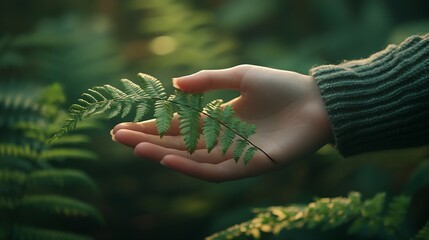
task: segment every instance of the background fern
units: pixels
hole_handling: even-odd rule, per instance
[[[63,169],[56,167],[57,160],[94,159],[95,155],[87,150],[69,147],[77,142],[81,143],[86,141],[82,135],[70,136],[55,144],[48,144],[48,139],[52,132],[57,130],[64,116],[58,105],[64,101],[64,95],[57,84],[46,88],[32,88],[32,94],[25,94],[27,90],[25,83],[19,84],[7,83],[6,87],[0,86],[0,90],[7,89],[7,92],[0,92],[0,115],[2,119],[1,129],[3,133],[0,146],[0,239],[89,239],[87,235],[90,230],[102,224],[103,220],[97,209],[85,202],[84,194],[97,192],[95,184],[85,173],[72,169]],[[80,222],[86,225],[85,230],[79,230],[69,226]]]

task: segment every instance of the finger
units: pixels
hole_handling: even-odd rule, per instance
[[[155,119],[145,121],[141,122],[127,122],[118,124],[111,130],[111,134],[114,135],[118,131],[122,129],[124,129],[145,133],[155,135],[159,135],[158,131],[157,130]],[[171,122],[169,130],[164,134],[174,136],[179,135],[180,132],[179,127],[179,115],[175,114]]]
[[[134,147],[138,144],[143,142],[147,142],[167,148],[175,149],[180,150],[186,150],[187,148],[183,140],[183,136],[163,136],[162,138],[158,135],[153,135],[144,133],[137,131],[126,129],[120,129],[112,136],[113,140],[117,142],[121,143],[129,147]],[[205,148],[205,143],[203,139],[204,138],[200,138],[197,144],[196,149],[200,149]]]
[[[213,151],[208,154],[207,149],[203,149],[197,150],[191,154],[186,151],[168,148],[146,142],[143,142],[136,145],[134,152],[136,156],[145,157],[158,161],[161,161],[164,156],[169,155],[176,155],[184,157],[192,160],[197,162],[206,163],[219,163],[232,157],[228,154],[224,155],[221,152]]]
[[[205,92],[210,90],[221,89],[226,89],[241,90],[241,83],[245,74],[253,66],[247,65],[242,65],[226,69],[218,70],[206,70],[200,71],[194,74],[186,76],[173,79],[173,84],[180,89],[184,91],[191,92]]]
[[[203,163],[197,162],[185,157],[174,155],[167,155],[161,160],[161,164],[176,171],[177,171],[189,176],[213,182],[219,182],[240,179],[247,177],[255,176],[259,174],[268,170],[267,166],[258,167],[259,164],[255,161],[253,165],[245,165],[241,162],[236,163],[234,159],[230,159],[223,161],[219,164]]]

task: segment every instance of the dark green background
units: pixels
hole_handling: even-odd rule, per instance
[[[67,99],[66,109],[86,88],[107,83],[117,86],[121,78],[135,79],[139,71],[156,76],[169,86],[171,78],[205,69],[224,68],[244,63],[261,65],[306,73],[312,66],[329,63],[338,63],[346,59],[362,58],[385,47],[388,43],[398,43],[411,34],[429,32],[429,0],[364,0],[360,1],[280,0],[107,0],[89,1],[78,0],[60,1],[0,0],[0,38],[3,45],[12,44],[14,51],[0,51],[0,81],[26,81],[42,85],[57,82],[63,86]],[[397,194],[401,192],[410,173],[419,162],[428,156],[428,148],[381,152],[344,159],[328,146],[300,163],[260,177],[239,181],[216,184],[193,179],[171,171],[149,160],[134,157],[131,150],[110,141],[109,131],[120,119],[105,121],[100,128],[89,132],[92,142],[89,147],[100,156],[97,162],[70,162],[65,164],[83,169],[93,177],[100,187],[100,196],[95,204],[105,217],[106,225],[92,234],[97,239],[200,239],[252,216],[251,208],[311,201],[315,196],[326,197],[344,196],[352,190],[362,191],[364,197],[372,197],[376,192],[385,191],[389,194]],[[423,189],[413,201],[411,214],[418,225],[429,214],[427,190]],[[167,55],[157,55],[150,46],[158,36],[168,36],[174,39],[177,47]],[[210,98],[220,97],[228,99],[237,95],[232,92],[209,93]],[[310,232],[304,236],[322,239],[324,235]],[[326,239],[335,236],[336,232],[327,232]]]

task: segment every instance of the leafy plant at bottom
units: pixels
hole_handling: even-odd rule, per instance
[[[260,238],[263,234],[279,234],[282,230],[305,229],[314,229],[329,230],[347,224],[351,224],[347,233],[352,234],[366,232],[367,235],[376,235],[383,236],[387,235],[394,236],[400,231],[403,222],[410,202],[410,197],[406,196],[399,196],[393,199],[386,212],[384,208],[385,202],[385,194],[381,193],[370,199],[363,201],[359,192],[351,192],[348,197],[326,198],[318,199],[306,205],[275,206],[262,209],[256,209],[257,216],[250,220],[231,227],[223,231],[213,234],[205,239],[210,240],[237,239],[241,237],[248,236],[256,239]],[[427,235],[424,229],[416,236],[416,239],[423,239],[419,236]]]
[[[233,158],[237,161],[242,157],[246,164],[250,161],[258,150],[267,156],[271,161],[275,162],[268,154],[249,140],[250,136],[256,132],[255,126],[245,122],[236,117],[233,109],[230,105],[223,106],[223,100],[215,100],[203,107],[203,95],[187,93],[178,90],[172,95],[168,96],[160,81],[149,75],[140,73],[140,85],[126,79],[122,80],[124,91],[110,85],[98,86],[93,88],[82,94],[82,98],[70,107],[69,116],[62,128],[54,135],[53,139],[60,137],[75,128],[78,122],[86,118],[103,113],[108,119],[116,116],[127,117],[135,107],[135,116],[134,121],[138,121],[153,110],[157,129],[161,138],[169,129],[176,109],[179,116],[179,129],[189,153],[193,153],[202,134],[209,152],[219,144],[224,155],[234,143]]]

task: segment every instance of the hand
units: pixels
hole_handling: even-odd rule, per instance
[[[317,86],[312,77],[289,71],[285,71],[250,65],[241,65],[232,68],[220,70],[204,70],[189,76],[182,77],[172,80],[175,86],[186,92],[204,92],[217,89],[232,89],[240,92],[241,96],[229,102],[238,116],[245,121],[256,125],[257,132],[250,137],[251,141],[271,156],[278,164],[274,163],[265,155],[258,150],[253,159],[246,165],[241,161],[236,163],[232,157],[231,151],[222,156],[221,149],[215,148],[209,154],[202,139],[198,144],[197,150],[191,155],[187,153],[182,138],[179,134],[178,117],[174,117],[171,128],[161,140],[157,132],[154,120],[137,123],[122,123],[114,127],[112,131],[112,137],[115,141],[134,148],[136,155],[156,160],[167,167],[187,175],[210,181],[217,182],[255,176],[269,171],[302,158],[320,148],[332,139],[332,132],[327,114]]]

